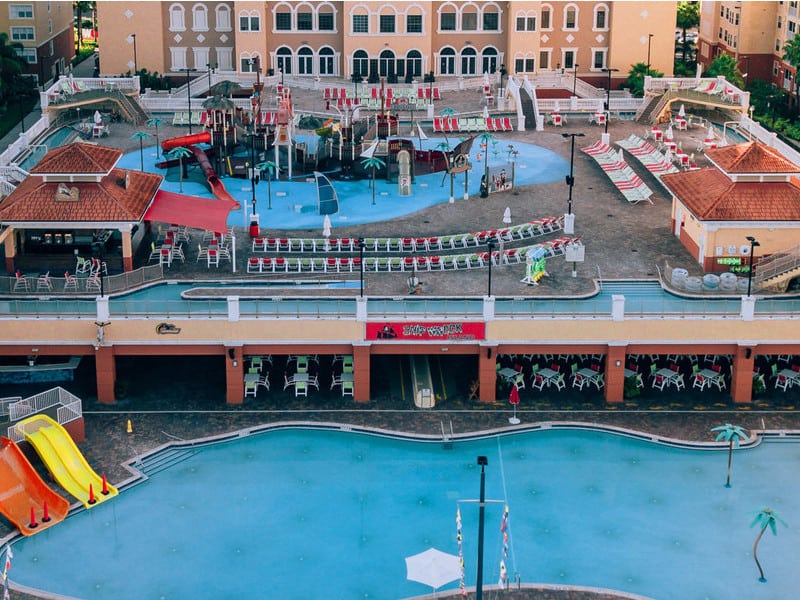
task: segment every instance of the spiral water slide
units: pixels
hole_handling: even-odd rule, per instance
[[[165,153],[177,147],[185,147],[193,153],[206,179],[210,189],[215,198],[231,202],[238,208],[241,205],[227,191],[223,184],[217,176],[206,154],[203,149],[200,148],[195,144],[211,142],[211,136],[209,132],[205,132],[196,134],[167,139],[162,142],[162,148]]]

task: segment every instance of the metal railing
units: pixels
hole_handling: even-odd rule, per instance
[[[72,297],[77,296],[94,297],[100,294],[100,290],[93,281],[90,285],[88,276],[75,276],[76,284],[67,285],[67,278],[46,276],[49,284],[45,283],[43,274],[26,276],[24,284],[15,277],[0,277],[0,293],[6,293],[20,296],[22,302],[26,302],[21,297],[35,295],[38,300],[42,299],[66,296]],[[164,280],[163,266],[154,264],[141,267],[135,270],[107,276],[103,276],[103,290],[105,294],[113,294],[132,290],[146,284]],[[14,299],[4,302],[0,301],[0,314],[4,313],[3,304],[8,303],[17,303]]]
[[[90,78],[75,78],[62,76],[47,89],[40,93],[40,102],[43,113],[50,104],[54,104],[63,98],[86,91],[98,90],[107,91],[138,92],[140,88],[139,77],[112,77]]]
[[[9,414],[9,405],[17,402],[21,400],[21,396],[14,396],[10,397],[0,398],[0,416],[5,416]]]
[[[75,396],[71,393],[59,386],[51,389],[18,401],[9,406],[9,416],[11,421],[17,421],[36,413],[46,410],[55,406],[71,406],[69,413],[75,413],[76,409],[73,405],[77,402],[79,406],[77,408],[77,416],[68,420],[72,420],[81,416],[82,412],[80,408],[80,399]]]
[[[800,243],[788,249],[775,253],[770,256],[759,261],[754,268],[754,282],[758,285],[772,278],[796,269],[800,267]]]

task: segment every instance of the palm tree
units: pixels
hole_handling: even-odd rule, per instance
[[[155,132],[157,156],[158,158],[160,151],[158,130],[161,125],[165,122],[162,118],[154,117],[149,119],[148,119],[146,123],[147,127],[155,127]]]
[[[372,188],[372,204],[375,205],[375,190],[376,168],[383,167],[386,163],[382,159],[375,157],[370,157],[362,160],[362,165],[366,168],[372,170],[372,180],[371,184]]]
[[[757,547],[767,527],[771,529],[773,535],[777,535],[776,522],[779,522],[785,526],[787,525],[772,508],[767,507],[755,513],[756,515],[750,525],[751,529],[756,524],[760,525],[760,530],[753,547],[753,556],[760,573],[759,582],[766,582],[763,570],[757,556]]]
[[[178,146],[167,152],[167,157],[171,159],[178,158],[179,160],[180,172],[180,176],[179,191],[182,192],[183,171],[183,158],[192,155],[191,151],[187,148],[183,146]]]
[[[82,28],[83,30],[83,14],[86,12],[91,12],[94,2],[82,1],[74,1],[73,4],[75,9],[77,21],[77,42],[78,49],[79,51],[83,44]]]
[[[23,48],[22,44],[18,42],[8,43],[9,37],[7,33],[0,33],[0,96],[4,97],[9,96],[13,86],[14,80],[19,76],[22,71],[22,64],[17,52]]]
[[[142,131],[138,131],[131,135],[131,139],[138,140],[140,148],[140,170],[142,171],[144,170],[143,165],[143,141],[151,136],[149,133]]]
[[[648,69],[647,64],[640,62],[631,66],[626,84],[626,86],[630,88],[632,96],[641,97],[644,95],[644,80],[647,75],[648,76],[659,78],[664,76],[664,74],[652,68]]]
[[[798,79],[798,73],[800,73],[800,40],[795,36],[784,44],[782,58],[797,70],[794,79],[795,85],[795,110],[797,115],[800,115],[800,82]]]
[[[489,180],[488,158],[489,146],[489,142],[497,143],[495,136],[493,134],[486,132],[479,136],[484,153],[484,181],[488,182]]]
[[[277,167],[275,163],[271,161],[265,161],[255,165],[255,169],[256,168],[262,171],[267,171],[268,200],[268,209],[272,210],[271,209],[271,178]]]
[[[727,54],[723,53],[715,58],[710,64],[708,69],[705,74],[711,76],[724,76],[726,80],[737,87],[742,88],[744,84],[743,76],[739,69],[739,66],[735,58]]]
[[[725,487],[731,487],[730,480],[731,473],[732,453],[734,446],[739,447],[739,440],[747,440],[746,429],[739,426],[728,424],[727,424],[710,429],[713,432],[719,432],[715,441],[725,441],[729,443],[728,463],[727,472],[727,478]]]
[[[698,26],[700,21],[699,12],[699,4],[695,2],[680,1],[678,5],[676,22],[676,26],[682,30],[682,61],[685,65],[687,61],[687,52],[689,44],[686,39],[687,30]]]

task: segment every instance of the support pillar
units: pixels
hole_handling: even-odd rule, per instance
[[[479,350],[478,365],[479,393],[479,398],[480,402],[494,402],[496,399],[496,390],[497,374],[496,365],[497,345],[481,345]]]
[[[226,348],[225,358],[226,370],[226,404],[242,404],[244,400],[244,384],[243,380],[244,374],[243,356],[242,347],[230,347]]]
[[[354,401],[364,403],[369,402],[370,398],[370,378],[371,374],[370,367],[370,344],[353,344],[353,351],[354,390]]]
[[[5,265],[7,273],[14,273],[15,269],[16,246],[15,241],[15,230],[11,229],[7,234],[4,241],[5,257]]]
[[[752,401],[753,379],[755,352],[755,348],[744,346],[737,346],[733,359],[731,385],[730,389],[732,400],[736,403],[748,403]]]
[[[95,361],[97,392],[98,402],[105,404],[113,404],[115,400],[116,367],[113,346],[99,346],[95,351]]]
[[[619,403],[624,401],[624,390],[625,376],[624,372],[627,347],[626,345],[609,345],[606,357],[605,373],[604,377],[605,381],[605,400],[609,403]]]
[[[121,231],[122,251],[122,263],[124,272],[128,272],[133,270],[133,257],[131,235],[131,231]]]

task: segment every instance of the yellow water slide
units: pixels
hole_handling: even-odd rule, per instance
[[[102,479],[89,465],[66,430],[54,420],[45,415],[35,415],[20,422],[17,427],[23,431],[25,438],[34,448],[62,488],[89,508],[118,494],[118,490],[109,484],[104,487]]]

